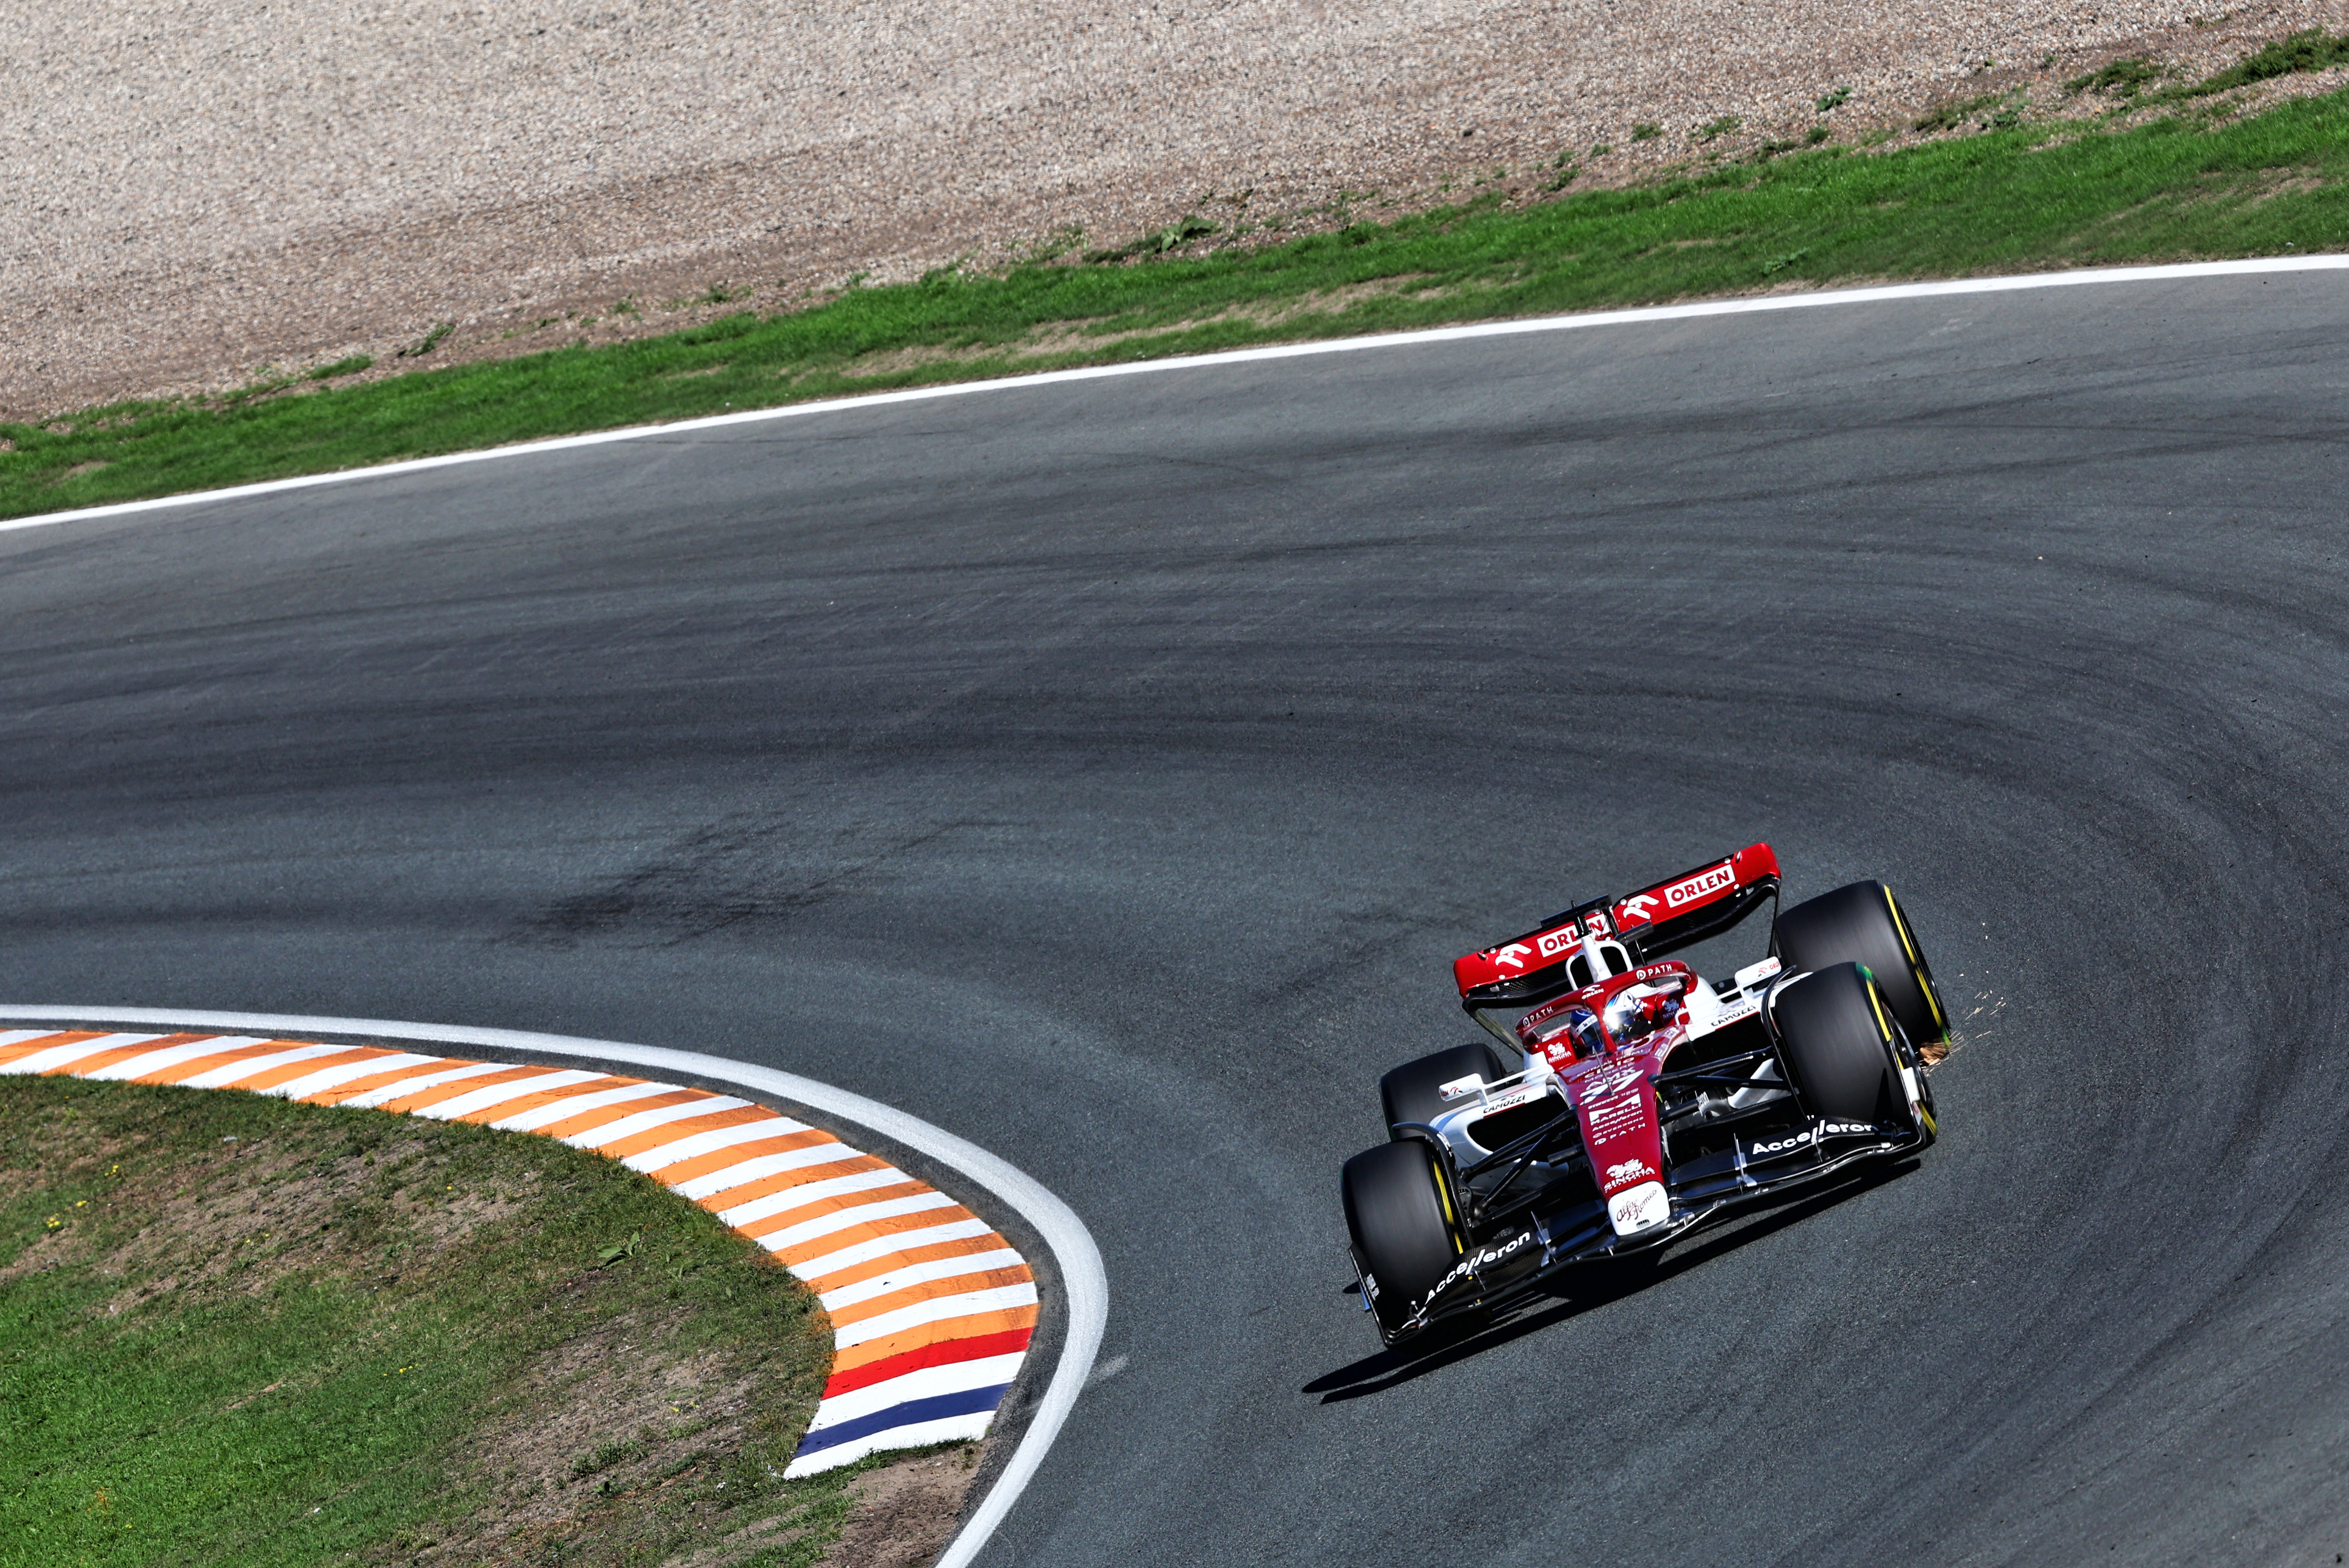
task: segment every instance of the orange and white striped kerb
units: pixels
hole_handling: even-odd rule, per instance
[[[609,1156],[667,1186],[763,1247],[818,1293],[836,1334],[832,1376],[788,1476],[810,1475],[882,1450],[981,1438],[1021,1365],[1039,1315],[1034,1279],[1020,1254],[987,1223],[929,1186],[825,1133],[751,1102],[697,1089],[585,1070],[473,1061],[385,1048],[211,1033],[130,1033],[0,1029],[0,1072],[250,1091],[316,1105],[367,1107],[544,1136]]]

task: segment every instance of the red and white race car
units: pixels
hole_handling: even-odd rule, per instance
[[[1386,1073],[1380,1086],[1391,1140],[1347,1161],[1341,1194],[1364,1304],[1390,1345],[1454,1314],[1491,1312],[1533,1294],[1553,1272],[1576,1262],[1655,1249],[1735,1204],[1868,1161],[1921,1151],[1937,1135],[1922,1053],[1947,1041],[1947,1021],[1927,963],[1900,905],[1880,881],[1858,882],[1780,911],[1778,862],[1767,845],[1756,845],[1637,893],[1577,905],[1523,935],[1454,961],[1461,1003],[1495,1038],[1434,1054]],[[1717,984],[1666,955],[1725,932],[1767,902],[1775,909],[1769,954]]]

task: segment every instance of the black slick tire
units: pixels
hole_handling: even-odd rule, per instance
[[[1440,1091],[1442,1085],[1475,1074],[1489,1083],[1507,1074],[1495,1050],[1479,1041],[1430,1054],[1389,1071],[1380,1081],[1382,1109],[1391,1137],[1398,1138],[1418,1136],[1395,1130],[1402,1123],[1430,1124],[1446,1106]]]
[[[1383,1342],[1392,1345],[1409,1335],[1405,1326],[1440,1281],[1453,1271],[1464,1251],[1465,1241],[1433,1149],[1423,1140],[1411,1139],[1377,1146],[1349,1159],[1341,1171],[1342,1202],[1354,1256],[1365,1276],[1364,1289]]]
[[[1915,1120],[1899,1072],[1891,1022],[1869,977],[1858,965],[1847,962],[1811,973],[1776,992],[1772,1012],[1783,1062],[1806,1110],[1822,1120],[1857,1121],[1889,1129],[1915,1130]]]
[[[1928,963],[1900,906],[1885,884],[1872,880],[1852,884],[1785,909],[1778,916],[1773,934],[1773,950],[1789,971],[1816,971],[1848,962],[1865,966],[1912,1046],[1938,1044],[1948,1039],[1948,1021]]]

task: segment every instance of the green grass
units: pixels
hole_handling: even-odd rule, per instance
[[[2127,125],[2105,120],[2023,123],[2011,99],[1964,103],[1942,118],[1961,134],[1894,153],[1773,142],[1749,158],[1637,189],[1576,192],[1511,210],[1494,199],[1275,244],[1166,255],[1212,226],[1197,217],[1086,261],[1023,265],[996,276],[943,271],[905,286],[857,287],[822,306],[766,317],[746,313],[662,337],[436,369],[305,394],[266,383],[222,403],[122,405],[44,426],[0,425],[0,516],[19,515],[619,426],[948,380],[1410,327],[1809,286],[2334,250],[2349,243],[2349,94],[2299,99],[2240,119],[2203,98],[2208,83],[2156,93],[2169,117]],[[2315,33],[2272,46],[2225,75],[2251,80],[2333,62],[2349,45]]]
[[[295,1106],[247,1095],[0,1078],[0,1566],[239,1564],[241,1568],[395,1562],[611,1564],[659,1562],[780,1514],[790,1530],[730,1563],[812,1561],[848,1515],[847,1469],[802,1483],[780,1480],[828,1365],[824,1322],[805,1289],[704,1212],[613,1163],[543,1140],[373,1113]]]
[[[370,355],[356,355],[307,371],[304,379],[314,381],[322,381],[359,372],[370,368],[375,362]]]
[[[2205,96],[2261,81],[2302,72],[2319,71],[2349,63],[2349,35],[2331,36],[2320,28],[2302,31],[2266,46],[2232,67],[2189,88],[2181,89],[2180,96]]]

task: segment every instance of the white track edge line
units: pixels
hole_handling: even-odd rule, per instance
[[[0,533],[256,496],[372,477],[402,475],[449,466],[799,417],[1062,383],[1288,358],[1585,328],[1944,296],[2226,276],[2349,269],[2349,254],[2316,254],[2154,265],[2106,267],[1744,297],[1472,324],[1033,373],[821,400],[562,437],[174,495],[0,521]]]
[[[1092,1238],[1074,1211],[1036,1179],[984,1148],[885,1104],[796,1075],[689,1051],[538,1033],[380,1020],[171,1010],[0,1005],[0,1017],[36,1021],[141,1023],[171,1023],[226,1030],[257,1030],[273,1034],[324,1033],[440,1043],[520,1053],[580,1057],[663,1068],[771,1094],[858,1125],[937,1160],[1004,1200],[1042,1236],[1058,1261],[1067,1303],[1068,1323],[1059,1362],[1021,1440],[985,1499],[934,1568],[963,1568],[977,1557],[1031,1480],[1071,1410],[1092,1369],[1106,1325],[1108,1293],[1105,1271]]]

